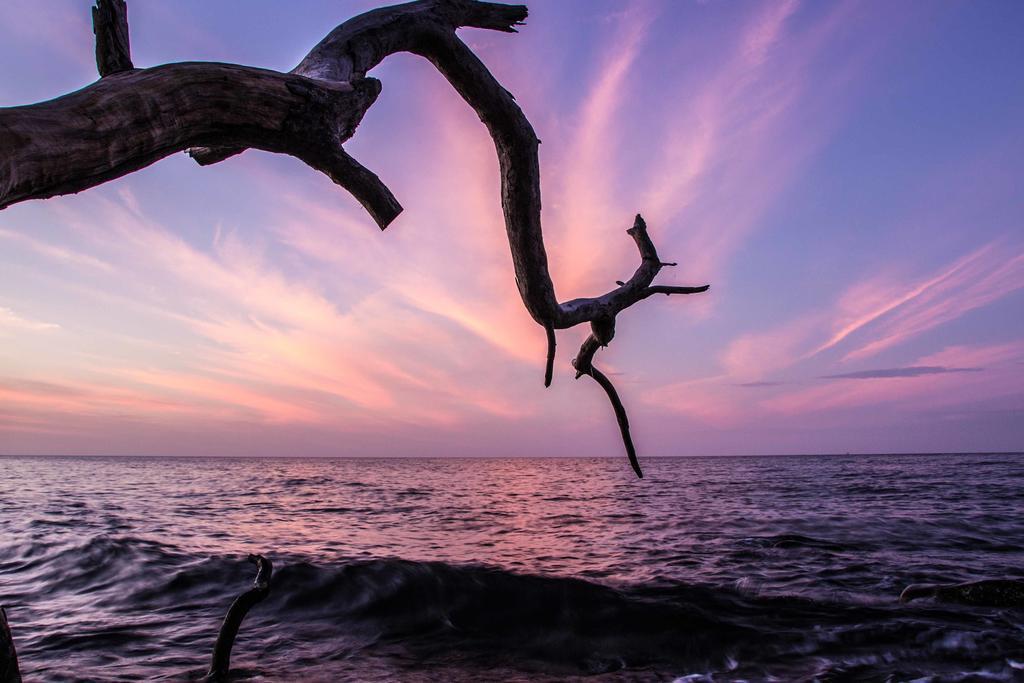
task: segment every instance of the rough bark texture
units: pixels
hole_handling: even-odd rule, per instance
[[[96,38],[96,60],[98,70],[101,76],[133,69],[130,53],[126,0],[97,0],[96,6],[92,9],[93,27]]]
[[[220,140],[292,155],[325,173],[344,188],[352,178],[351,160],[341,149],[381,90],[378,80],[364,79],[355,84],[326,82],[249,67],[211,63],[178,63],[141,70],[124,71],[107,76],[91,86],[47,102],[0,110],[0,209],[22,200],[73,193],[124,175],[194,145]]]
[[[20,673],[16,651],[7,618],[6,611],[0,606],[0,683],[21,683],[22,679]]]
[[[238,596],[230,606],[220,628],[213,652],[211,665],[206,680],[211,683],[216,683],[228,680],[232,647],[242,622],[251,608],[269,595],[273,569],[271,561],[261,555],[249,555],[248,560],[257,565],[257,575],[252,588]]]
[[[134,71],[129,54],[126,9],[123,0],[99,0],[94,15],[100,81],[79,91],[46,103],[0,110],[0,209],[19,201],[76,192],[136,170],[183,148],[201,165],[216,163],[251,148],[294,155],[353,193],[383,230],[402,210],[384,183],[341,148],[379,92],[380,84],[365,74],[388,55],[403,51],[420,55],[434,64],[483,122],[495,143],[501,178],[501,201],[518,290],[531,317],[545,328],[548,344],[544,386],[552,380],[556,330],[590,322],[592,331],[576,357],[577,376],[591,375],[606,392],[615,411],[631,463],[640,474],[623,406],[610,380],[592,365],[595,352],[613,339],[617,313],[653,294],[693,294],[709,288],[652,285],[663,264],[639,215],[629,232],[640,251],[641,263],[631,278],[601,296],[558,302],[549,272],[541,225],[541,201],[537,135],[517,103],[455,33],[459,26],[513,32],[527,17],[526,7],[467,0],[422,0],[366,12],[336,27],[288,74],[228,64],[176,64]]]

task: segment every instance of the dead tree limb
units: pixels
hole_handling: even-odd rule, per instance
[[[382,181],[342,149],[380,90],[380,83],[365,74],[390,54],[406,51],[426,58],[439,70],[485,124],[495,145],[500,169],[502,207],[518,290],[528,313],[547,332],[546,387],[552,380],[556,330],[591,322],[592,334],[576,358],[577,373],[591,375],[606,391],[616,412],[629,458],[639,474],[622,403],[607,377],[592,367],[591,337],[602,347],[612,340],[617,313],[654,294],[693,294],[709,288],[651,284],[665,263],[660,260],[640,215],[629,232],[640,251],[641,263],[632,277],[604,295],[558,302],[549,272],[542,231],[538,136],[514,99],[455,33],[462,26],[514,33],[527,17],[527,7],[469,0],[420,0],[363,13],[336,27],[288,74],[235,65],[186,63],[134,70],[130,57],[125,2],[121,0],[99,0],[94,12],[100,80],[82,90],[41,104],[0,109],[0,209],[19,201],[76,192],[144,167],[172,153],[186,149],[201,166],[216,163],[251,148],[294,155],[353,194],[383,230],[401,211],[401,205]]]
[[[212,141],[224,141],[294,155],[347,189],[363,182],[353,174],[353,163],[342,147],[380,91],[379,81],[367,78],[355,84],[325,82],[244,66],[208,63],[180,63],[110,74],[89,87],[45,103],[0,110],[0,209],[19,201],[76,192],[135,171],[177,151]]]
[[[0,606],[0,683],[21,683],[22,680],[19,667],[17,655],[11,631],[9,625],[5,609]]]
[[[613,408],[630,464],[639,478],[643,477],[630,432],[627,414],[617,392],[608,377],[593,365],[593,358],[599,349],[608,345],[615,336],[615,315],[623,309],[654,294],[689,294],[706,292],[710,285],[695,287],[667,286],[654,286],[650,284],[663,266],[674,265],[661,262],[653,243],[648,235],[645,221],[639,214],[635,217],[634,226],[627,231],[637,245],[641,258],[640,265],[630,280],[619,284],[619,289],[605,295],[603,306],[595,300],[576,300],[586,301],[585,306],[597,308],[590,321],[591,333],[584,342],[572,363],[576,371],[576,378],[587,375],[593,378],[604,390]]]
[[[545,368],[545,377],[544,384],[546,388],[550,387],[553,377],[553,368],[556,350],[556,338],[553,326],[549,323],[544,323],[547,341],[547,352]]]
[[[92,8],[93,28],[96,39],[96,57],[97,67],[101,77],[114,73],[131,70],[135,67],[131,62],[126,0],[97,0],[96,6]]]
[[[249,554],[248,560],[257,565],[257,573],[253,587],[240,595],[233,601],[221,625],[213,651],[212,660],[206,679],[209,683],[216,683],[227,680],[230,667],[231,651],[240,626],[250,609],[269,595],[273,569],[271,561],[261,555]]]

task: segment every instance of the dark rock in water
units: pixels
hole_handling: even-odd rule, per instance
[[[905,603],[918,598],[933,598],[941,602],[954,603],[977,606],[1012,607],[1024,607],[1024,581],[994,579],[946,585],[928,584],[916,584],[908,586],[900,596],[900,602]]]

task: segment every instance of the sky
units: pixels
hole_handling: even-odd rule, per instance
[[[637,268],[637,252],[624,231],[641,212],[663,259],[680,264],[659,274],[658,284],[712,284],[707,295],[650,298],[619,315],[616,340],[595,359],[619,387],[642,456],[798,453],[989,451],[1024,450],[1024,3],[1017,2],[581,1],[534,2],[519,34],[459,31],[521,105],[541,138],[543,222],[552,275],[559,300],[604,293]],[[543,388],[544,334],[519,301],[501,214],[496,156],[485,128],[431,65],[412,55],[394,55],[372,71],[384,90],[346,148],[390,186],[406,210],[383,234],[343,190],[292,158],[254,151],[202,169],[182,153],[80,195],[21,203],[0,211],[0,453],[281,456],[624,456],[610,405],[594,381],[575,378],[570,364],[587,326],[560,331],[554,385]],[[339,22],[384,2],[128,0],[133,58],[137,67],[187,60],[225,61],[286,71]],[[85,86],[96,79],[88,1],[6,0],[0,11],[0,107],[36,103]]]

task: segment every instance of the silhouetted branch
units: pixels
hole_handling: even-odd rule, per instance
[[[590,321],[595,341],[604,346],[613,338],[617,313],[654,294],[688,294],[706,291],[708,287],[652,285],[661,268],[675,264],[661,261],[640,214],[628,231],[642,258],[633,276],[601,296],[558,302],[549,272],[541,224],[541,197],[537,134],[513,97],[455,33],[459,27],[475,27],[512,33],[527,17],[526,7],[468,0],[422,0],[366,12],[338,25],[288,74],[229,64],[183,63],[133,70],[130,60],[126,8],[123,0],[99,0],[93,13],[97,40],[97,62],[103,78],[91,86],[48,102],[0,110],[0,209],[19,201],[76,192],[142,168],[174,152],[186,149],[201,166],[216,163],[250,148],[293,155],[353,194],[383,230],[403,209],[385,184],[342,148],[380,92],[380,83],[365,74],[390,54],[406,51],[428,59],[476,113],[491,134],[499,162],[502,208],[519,294],[530,316],[545,328],[548,344],[544,386],[552,381],[555,344],[554,331]],[[600,381],[620,415],[625,415],[610,383]],[[634,461],[627,428],[623,438]],[[592,351],[582,367],[591,368]]]
[[[377,224],[382,231],[402,212],[402,206],[384,183],[380,181],[379,177],[346,153],[339,143],[334,149],[328,146],[318,150],[314,150],[309,158],[303,158],[309,165],[324,173],[356,198]]]
[[[459,27],[473,27],[515,33],[515,27],[527,17],[526,7],[467,0],[422,0],[417,2],[376,9],[357,16],[339,25],[314,47],[290,73],[315,79],[340,82],[355,82],[365,78],[367,72],[392,53],[403,52],[421,53],[419,47],[430,42],[439,34],[450,34],[454,39],[454,30]],[[344,181],[334,180],[357,198],[383,230],[402,210],[402,206],[377,176],[349,157],[351,165],[342,175]],[[203,147],[189,152],[202,166],[216,163],[242,152],[244,148]]]
[[[627,414],[616,390],[610,380],[599,370],[593,364],[593,357],[600,348],[607,345],[599,339],[598,334],[609,341],[614,333],[614,326],[596,326],[592,323],[592,332],[583,343],[578,354],[572,362],[573,366],[576,370],[576,380],[585,375],[592,377],[603,389],[612,405],[620,431],[621,437],[630,463],[638,478],[643,478],[643,474],[640,466],[630,432]]]
[[[613,408],[630,464],[638,477],[642,479],[643,475],[636,453],[634,445],[631,437],[627,415],[616,390],[610,380],[592,364],[586,374],[590,375],[604,389]]]
[[[667,295],[674,294],[693,294],[707,292],[711,285],[704,285],[695,287],[679,286],[667,286],[655,285],[647,288],[646,292],[646,296],[657,294],[663,294]]]
[[[686,287],[652,286],[652,282],[665,264],[659,259],[656,249],[647,231],[647,226],[641,215],[637,214],[633,226],[626,232],[633,238],[641,257],[641,262],[631,278],[625,282],[617,281],[617,288],[599,297],[574,299],[560,304],[560,318],[556,328],[570,327],[580,323],[603,318],[613,318],[621,311],[655,293],[694,293],[707,291],[710,286]]]
[[[269,595],[273,569],[271,561],[261,555],[249,555],[248,560],[257,565],[257,573],[253,587],[240,595],[231,604],[220,628],[213,652],[211,665],[206,680],[213,683],[226,680],[230,669],[231,651],[241,623],[251,608]]]
[[[17,655],[5,609],[0,606],[0,683],[21,683],[22,679],[20,672]]]
[[[0,110],[0,209],[19,201],[76,192],[135,171],[177,151],[217,140],[291,154],[345,186],[352,164],[340,145],[352,134],[381,89],[378,81],[367,78],[354,85],[325,82],[248,67],[209,63],[181,63],[108,75],[89,87],[48,102]],[[168,115],[154,116],[164,110]]]
[[[586,315],[590,316],[591,333],[583,343],[573,363],[577,371],[576,378],[585,375],[592,376],[605,391],[614,409],[628,458],[638,477],[643,477],[631,437],[626,413],[616,390],[608,378],[593,366],[593,357],[600,348],[608,345],[614,339],[616,314],[625,308],[656,293],[669,294],[689,294],[707,291],[710,285],[695,287],[673,286],[659,286],[650,284],[663,266],[670,265],[660,261],[655,247],[647,232],[646,223],[638,213],[632,228],[627,231],[636,244],[641,257],[641,263],[632,277],[627,281],[617,281],[619,288],[601,297],[576,300],[562,304],[563,309],[571,308],[575,311],[586,310]]]
[[[556,349],[556,339],[554,329],[549,322],[544,325],[546,333],[547,341],[547,353],[545,369],[545,377],[544,384],[546,388],[551,386],[553,375],[553,367]]]
[[[98,71],[101,77],[111,74],[134,69],[131,59],[127,11],[125,0],[97,0],[96,5],[92,8],[93,28],[96,39],[95,51]]]
[[[129,55],[127,12],[124,0],[98,0],[93,15],[100,81],[77,92],[35,105],[0,109],[0,209],[17,202],[77,192],[137,170],[175,152],[193,148],[193,157],[202,164],[215,163],[249,148],[294,155],[355,195],[382,229],[400,213],[402,207],[378,177],[343,151],[341,144],[348,139],[379,92],[379,82],[365,77],[365,71],[393,51],[408,50],[428,33],[464,25],[507,31],[525,15],[525,8],[452,0],[431,0],[369,12],[335,29],[289,74],[229,64],[184,63],[134,70]]]

